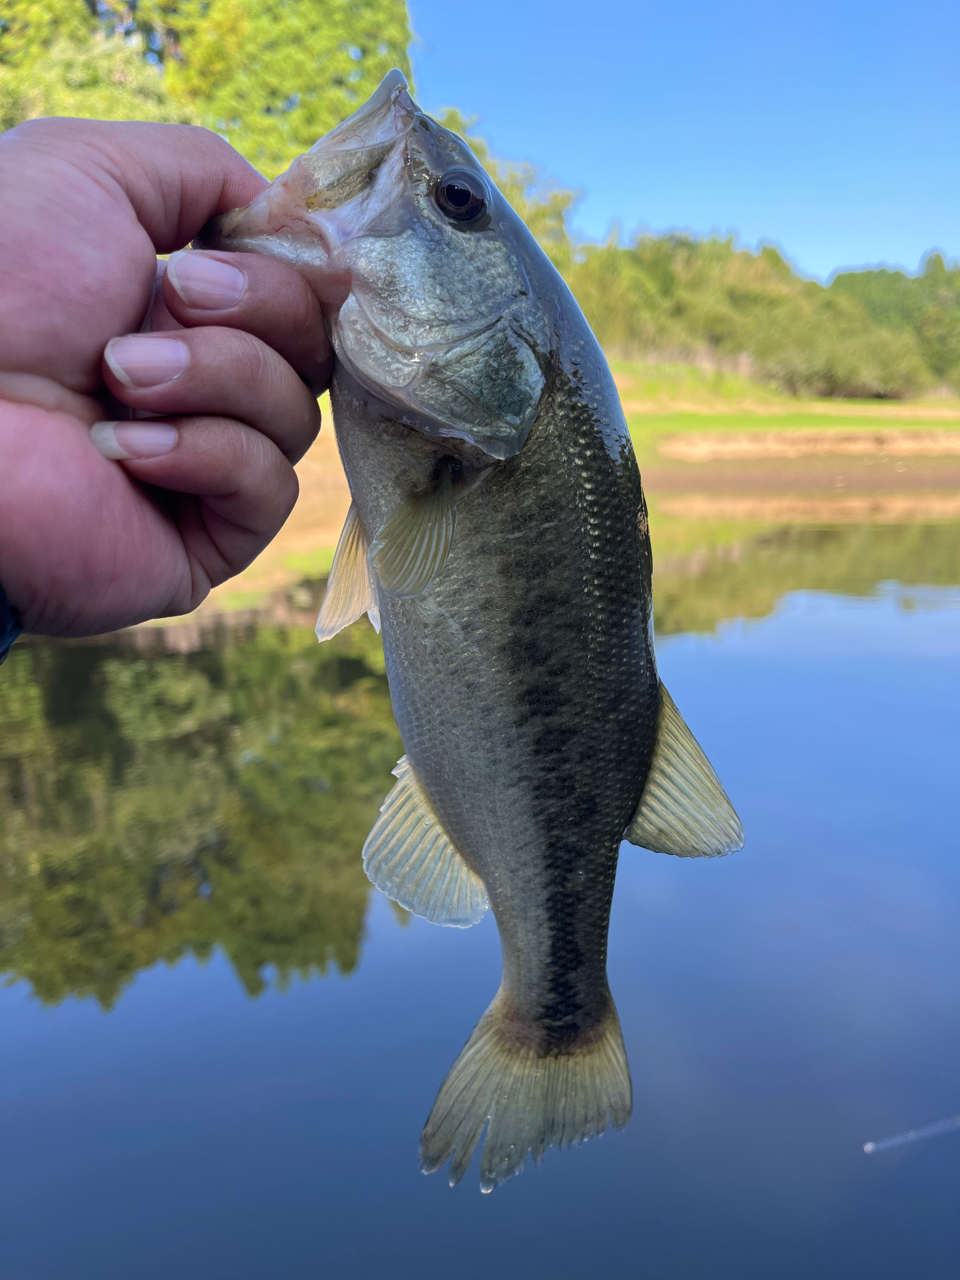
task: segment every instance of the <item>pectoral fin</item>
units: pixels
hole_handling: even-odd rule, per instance
[[[489,902],[484,884],[468,866],[447,835],[404,756],[393,771],[398,780],[383,804],[380,815],[364,845],[363,860],[365,871],[375,886],[407,909],[437,924],[464,927],[477,923],[486,911]]]
[[[683,857],[716,856],[739,850],[744,842],[743,827],[707,758],[680,714],[665,687],[661,684],[661,701],[657,741],[651,766],[638,809],[623,838],[629,842],[655,851]]]
[[[427,494],[410,496],[382,526],[370,548],[370,557],[375,567],[380,584],[388,594],[402,598],[415,597],[423,592],[443,566],[451,550],[456,524],[456,503],[454,489],[449,477],[444,472],[434,487]]]
[[[331,638],[366,612],[378,633],[380,624],[375,582],[368,561],[368,541],[355,507],[351,504],[337,546],[316,628],[318,640],[322,642]]]

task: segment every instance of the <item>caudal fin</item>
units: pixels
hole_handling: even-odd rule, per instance
[[[488,1192],[524,1169],[528,1152],[538,1164],[550,1146],[570,1146],[601,1134],[611,1123],[621,1129],[630,1118],[632,1107],[631,1080],[618,1019],[612,1004],[604,1033],[597,1041],[574,1052],[539,1056],[534,1049],[513,1047],[503,1035],[498,996],[481,1019],[441,1087],[420,1139],[421,1170],[432,1174],[450,1158],[450,1186],[457,1184],[465,1173],[485,1125],[489,1122],[480,1168],[481,1191]]]

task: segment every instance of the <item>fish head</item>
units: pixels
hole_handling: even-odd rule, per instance
[[[513,456],[522,448],[538,411],[550,362],[551,331],[546,309],[531,286],[529,265],[542,252],[466,144],[416,107],[400,71],[391,71],[368,102],[300,158],[250,205],[217,218],[200,234],[200,247],[267,253],[289,262],[304,274],[321,299],[336,356],[349,373],[395,418],[429,435],[462,439],[496,460]]]

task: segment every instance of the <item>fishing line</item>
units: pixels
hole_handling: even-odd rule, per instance
[[[866,1142],[863,1146],[864,1153],[869,1154],[890,1149],[913,1142],[941,1135],[955,1130],[960,1129],[960,1114],[875,1142]]]

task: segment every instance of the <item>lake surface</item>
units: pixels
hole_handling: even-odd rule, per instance
[[[5,1280],[300,1280],[316,1277],[648,1277],[655,1280],[807,1280],[813,1277],[954,1280],[960,1272],[960,1132],[865,1156],[862,1145],[960,1112],[960,838],[957,815],[960,744],[960,531],[955,524],[771,530],[722,553],[674,558],[657,575],[660,673],[719,772],[747,827],[747,847],[729,859],[685,861],[624,847],[610,928],[610,976],[632,1069],[635,1116],[626,1131],[548,1157],[490,1196],[480,1196],[475,1163],[457,1189],[417,1171],[417,1138],[438,1086],[499,983],[499,944],[491,916],[470,931],[437,928],[400,912],[367,885],[358,854],[400,756],[377,639],[364,621],[323,648],[297,619],[141,631],[95,643],[22,642],[0,672],[0,969],[9,985],[0,991],[0,1271]],[[294,602],[306,620],[318,587],[306,582]]]

